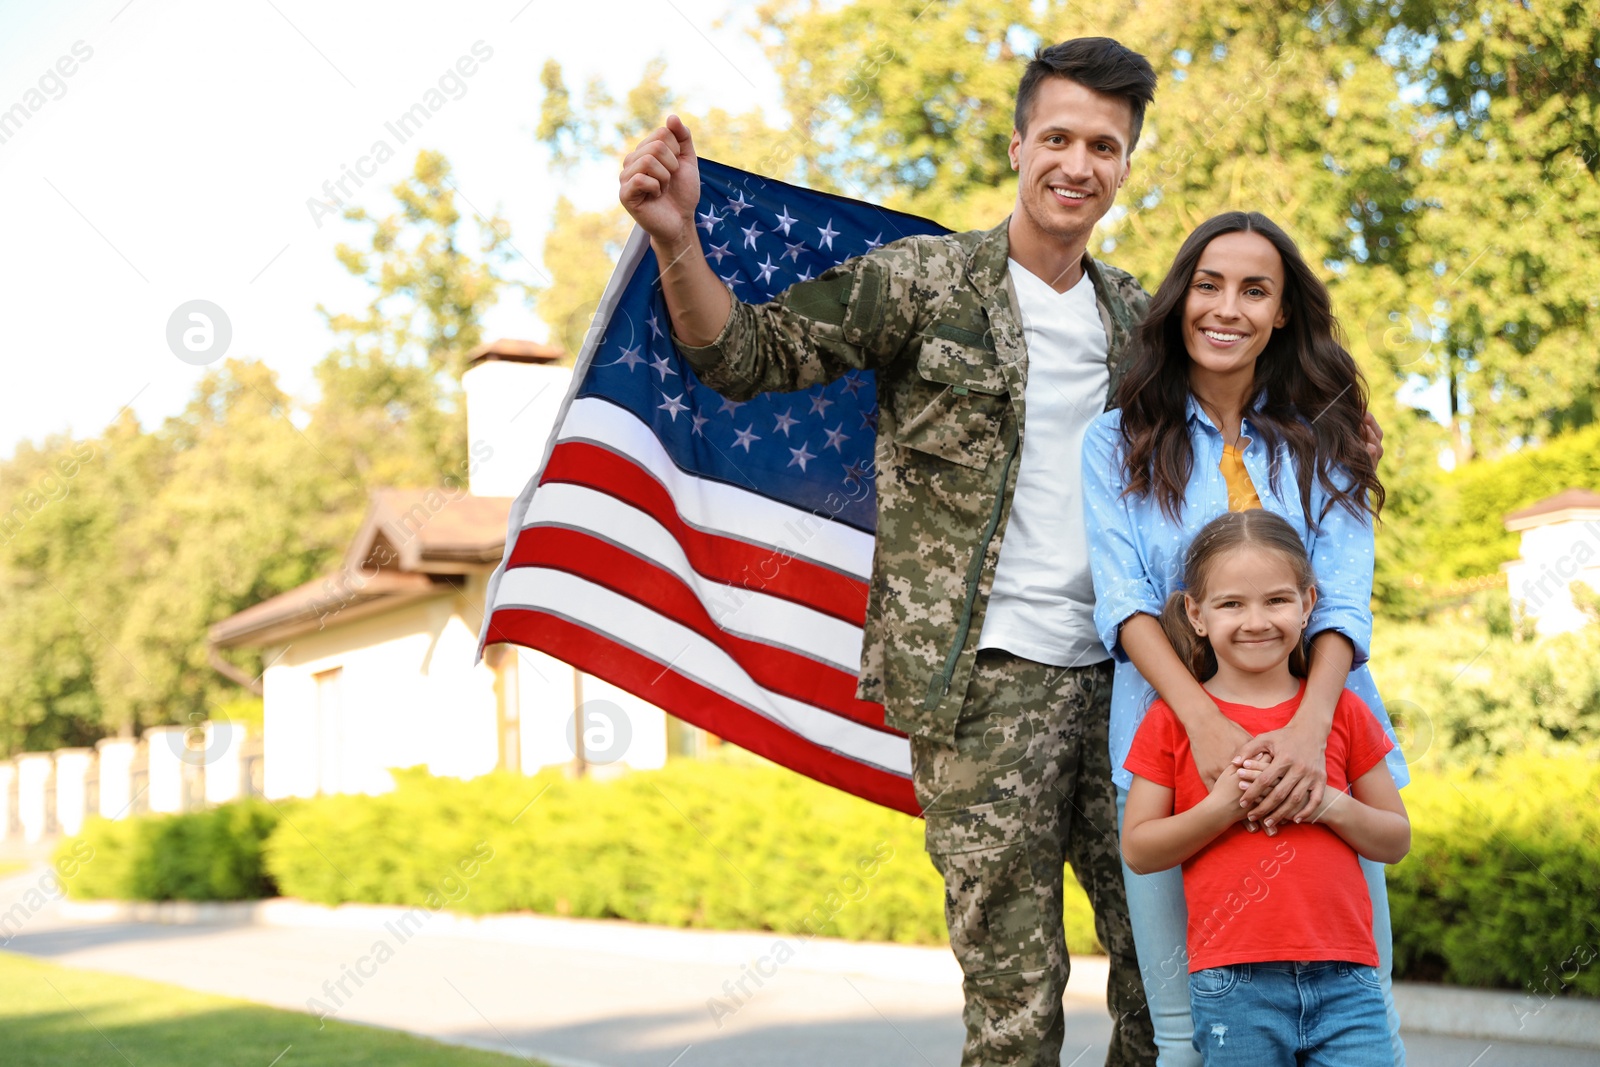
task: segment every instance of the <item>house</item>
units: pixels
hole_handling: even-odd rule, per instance
[[[260,648],[264,664],[264,794],[269,797],[384,791],[393,785],[388,769],[422,764],[437,775],[472,777],[498,768],[526,772],[579,760],[596,769],[661,767],[670,748],[692,752],[707,743],[703,735],[640,699],[537,651],[494,645],[475,663],[488,579],[503,555],[512,500],[538,468],[570,382],[571,368],[557,366],[561,350],[528,342],[501,340],[474,349],[463,379],[468,410],[469,464],[466,482],[426,489],[379,490],[336,571],[245,609],[211,627],[214,648]]]
[[[1521,534],[1518,559],[1503,565],[1515,618],[1533,620],[1537,634],[1544,636],[1571,631],[1586,625],[1591,619],[1574,600],[1571,585],[1577,581],[1600,593],[1600,492],[1573,487],[1505,516],[1506,529]]]

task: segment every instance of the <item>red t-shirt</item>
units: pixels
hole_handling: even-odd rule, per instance
[[[1190,972],[1237,963],[1327,959],[1377,966],[1369,891],[1354,849],[1327,826],[1285,823],[1275,837],[1249,832],[1238,822],[1182,865],[1188,920],[1187,936]],[[1133,774],[1174,790],[1174,813],[1196,806],[1207,794],[1182,725],[1164,702],[1157,700],[1144,718],[1124,765]],[[1381,761],[1392,745],[1370,710],[1358,696],[1346,689],[1337,703],[1326,747],[1327,789],[1342,790]],[[1286,726],[1298,707],[1305,687],[1292,699],[1268,709],[1216,700],[1222,713],[1254,735]]]

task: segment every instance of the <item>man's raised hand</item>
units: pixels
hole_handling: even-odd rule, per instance
[[[670,114],[664,126],[658,128],[625,157],[620,175],[619,200],[630,215],[647,233],[660,250],[679,249],[685,242],[695,240],[693,214],[699,198],[698,162],[689,130],[680,118]]]

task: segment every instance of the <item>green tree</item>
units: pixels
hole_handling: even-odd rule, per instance
[[[1493,3],[1483,0],[1414,0],[1403,7],[1395,35],[1398,66],[1424,107],[1419,130],[1424,151],[1416,196],[1422,204],[1409,276],[1411,301],[1434,341],[1424,362],[1425,372],[1447,389],[1460,462],[1481,451],[1492,454],[1593,420],[1600,365],[1600,303],[1592,279],[1592,262],[1600,246],[1600,68],[1600,4],[1593,0]]]
[[[108,723],[137,727],[211,717],[239,691],[209,665],[206,629],[217,620],[313,578],[336,560],[355,523],[349,510],[328,505],[346,496],[342,474],[330,467],[288,418],[289,399],[278,387],[275,374],[262,364],[231,359],[205,374],[183,415],[169,419],[151,436],[159,459],[159,475],[143,500],[124,500],[116,543],[126,556],[124,592],[116,609],[100,623],[108,638],[97,651],[98,675],[108,682],[99,692]]]
[[[55,437],[39,447],[24,441],[0,470],[0,572],[0,690],[0,745],[7,751],[87,744],[101,736],[102,708],[96,685],[96,653],[103,640],[93,631],[106,591],[117,583],[117,571],[105,572],[104,532],[109,526],[105,502],[93,492],[104,473],[104,450],[94,442]]]
[[[336,254],[348,271],[368,283],[373,295],[363,311],[334,313],[318,306],[340,344],[316,369],[324,396],[313,421],[316,437],[337,467],[367,484],[433,484],[464,469],[467,436],[459,382],[467,353],[482,341],[482,317],[512,282],[504,269],[515,254],[508,224],[497,215],[476,215],[476,249],[470,247],[449,163],[440,153],[420,151],[411,174],[392,188],[398,210],[379,218],[360,207],[345,210],[345,217],[370,231],[366,247],[338,244]]]

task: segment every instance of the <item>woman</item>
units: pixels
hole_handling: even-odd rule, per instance
[[[1338,340],[1327,292],[1285,232],[1259,213],[1230,212],[1206,221],[1185,241],[1135,335],[1130,368],[1118,388],[1115,409],[1094,422],[1084,438],[1083,467],[1098,629],[1117,662],[1110,729],[1113,774],[1123,803],[1132,780],[1123,764],[1143,714],[1159,696],[1183,723],[1206,787],[1247,758],[1266,752],[1272,769],[1245,793],[1252,824],[1273,835],[1284,819],[1309,819],[1320,809],[1326,774],[1323,752],[1340,692],[1347,686],[1367,703],[1393,740],[1393,730],[1365,665],[1371,632],[1372,522],[1384,496],[1363,437],[1366,391],[1359,369]],[[1180,588],[1184,553],[1198,528],[1223,512],[1263,507],[1291,522],[1312,557],[1320,593],[1307,633],[1311,655],[1305,698],[1288,726],[1253,738],[1225,717],[1176,655],[1157,621],[1168,596]],[[1191,1039],[1181,873],[1140,874],[1124,865],[1129,905],[1162,1067],[1199,1064]],[[1392,951],[1383,865],[1363,860],[1396,1063],[1405,1062],[1389,979]],[[1397,787],[1409,780],[1398,746],[1387,759]]]

